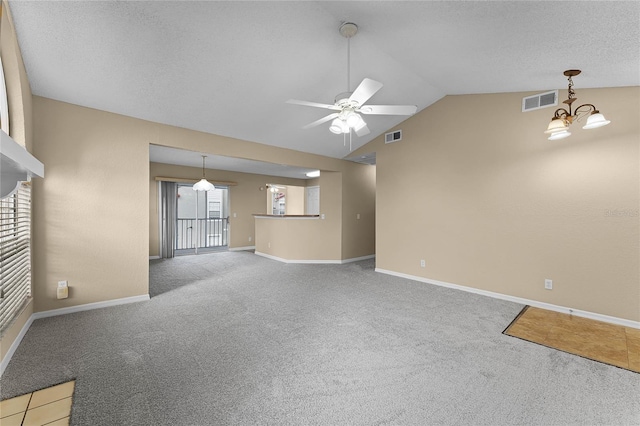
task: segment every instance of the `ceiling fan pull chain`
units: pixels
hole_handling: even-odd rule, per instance
[[[349,134],[349,143],[350,141],[349,149],[350,147],[349,152],[353,151],[352,150],[352,129],[350,129]]]

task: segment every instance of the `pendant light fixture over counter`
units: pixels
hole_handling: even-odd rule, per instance
[[[211,183],[206,180],[205,175],[205,160],[207,156],[206,155],[202,155],[203,168],[202,179],[193,185],[193,190],[198,191],[210,191],[215,189],[215,186]]]
[[[562,102],[568,105],[568,111],[564,108],[560,108],[556,110],[548,127],[544,133],[549,134],[548,140],[556,140],[565,138],[571,135],[568,129],[575,119],[577,121],[586,114],[590,114],[583,128],[588,130],[607,125],[611,122],[605,119],[603,115],[599,112],[595,106],[591,104],[584,104],[579,106],[572,112],[572,103],[577,100],[573,87],[572,77],[580,74],[581,70],[567,70],[563,74],[568,77],[568,99]]]

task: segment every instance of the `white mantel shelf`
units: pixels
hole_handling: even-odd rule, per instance
[[[13,193],[17,187],[19,182],[26,181],[31,177],[44,177],[44,165],[3,131],[0,130],[0,198],[5,198]]]

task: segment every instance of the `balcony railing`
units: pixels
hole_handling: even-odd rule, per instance
[[[198,227],[199,239],[196,234],[196,219],[186,218],[177,219],[176,242],[176,250],[194,248],[197,242],[199,248],[220,247],[228,245],[228,218],[197,219],[198,223]]]

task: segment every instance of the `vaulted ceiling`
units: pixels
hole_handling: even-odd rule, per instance
[[[291,98],[332,104],[336,95],[347,90],[347,40],[337,32],[342,22],[355,22],[360,29],[351,42],[351,91],[365,76],[385,84],[369,102],[376,104],[414,104],[420,111],[446,95],[522,91],[543,91],[567,86],[563,70],[577,67],[584,72],[573,80],[579,95],[579,88],[640,85],[640,2],[456,1],[447,2],[349,1],[204,1],[10,1],[10,6],[33,94],[88,107],[220,135],[339,158],[350,156],[341,136],[328,132],[329,123],[304,131],[301,127],[326,115],[331,111],[284,103]],[[407,118],[400,116],[366,116],[371,134],[353,140],[354,150]]]

